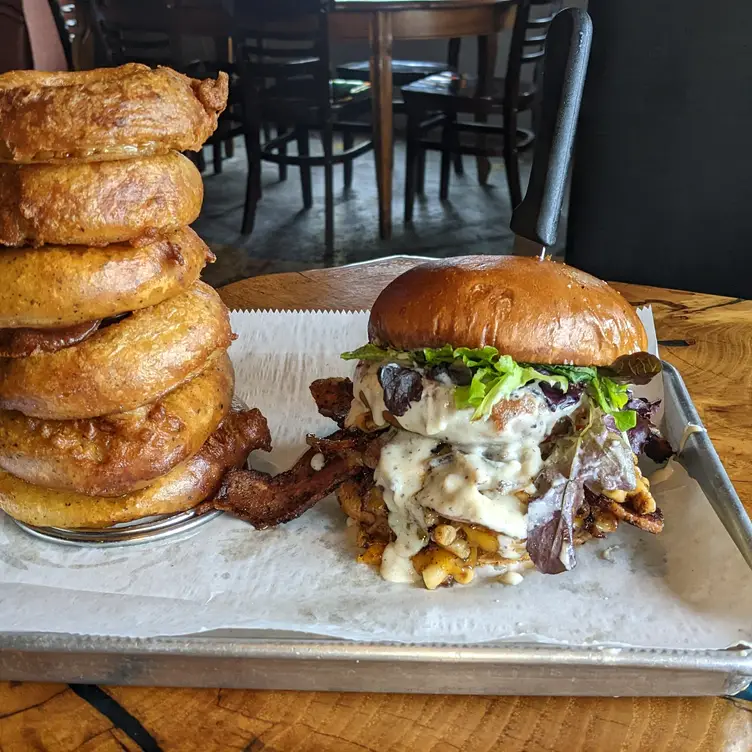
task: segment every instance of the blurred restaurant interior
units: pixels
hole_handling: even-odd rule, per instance
[[[0,4],[2,35],[0,68],[85,69],[134,61],[169,66],[200,79],[225,69],[231,76],[230,102],[217,131],[200,153],[189,154],[203,173],[206,200],[195,228],[219,256],[205,277],[215,286],[258,274],[341,265],[397,254],[437,257],[511,253],[510,217],[525,190],[535,138],[544,42],[549,21],[562,6],[588,3],[530,0],[156,0],[6,0]],[[568,197],[552,254],[608,279],[741,296],[750,294],[750,255],[746,250],[752,219],[746,205],[752,186],[747,160],[750,99],[742,94],[752,75],[747,34],[752,15],[748,2],[734,2],[721,14],[696,1],[590,0],[594,35]]]

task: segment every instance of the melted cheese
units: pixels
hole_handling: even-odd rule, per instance
[[[405,430],[397,430],[393,438],[383,447],[374,479],[382,489],[389,514],[389,524],[397,539],[386,547],[381,566],[382,577],[397,582],[415,581],[416,575],[410,559],[429,543],[425,510],[430,509],[451,520],[482,525],[498,533],[503,549],[515,559],[514,542],[525,539],[527,532],[527,507],[514,493],[521,490],[532,491],[531,482],[543,467],[539,446],[560,418],[574,411],[575,406],[552,412],[536,389],[526,391],[536,397],[533,410],[508,420],[501,429],[491,420],[471,421],[472,409],[460,410],[454,407],[453,388],[424,378],[422,399],[412,405],[399,420]],[[347,421],[352,422],[370,408],[375,424],[385,426],[383,392],[378,380],[378,364],[361,364],[356,373],[353,405]],[[368,405],[359,399],[361,392]]]
[[[406,430],[453,444],[506,444],[512,435],[514,441],[534,438],[537,445],[549,432],[559,418],[572,412],[576,406],[554,413],[548,407],[541,393],[535,387],[510,396],[510,402],[520,399],[522,395],[535,397],[536,409],[514,417],[500,431],[492,420],[471,420],[474,408],[460,409],[455,407],[453,386],[424,378],[422,382],[423,392],[420,401],[411,403],[404,415],[397,418],[400,425]],[[381,363],[360,363],[356,369],[354,380],[354,399],[346,423],[348,427],[356,425],[356,418],[370,411],[374,422],[378,427],[388,425],[383,413],[387,411],[383,397],[383,390],[378,379],[378,373]],[[360,399],[361,395],[365,398],[366,404]]]

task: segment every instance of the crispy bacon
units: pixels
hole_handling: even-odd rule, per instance
[[[353,384],[349,378],[328,378],[317,380],[311,383],[310,390],[320,414],[333,420],[342,428],[353,399]]]
[[[594,505],[610,512],[619,519],[648,532],[655,534],[662,532],[664,524],[663,515],[660,509],[657,508],[655,512],[650,513],[640,514],[631,509],[626,504],[621,504],[602,495],[598,495],[590,493],[587,498],[589,504]]]
[[[0,329],[0,357],[9,358],[20,358],[43,352],[54,352],[81,342],[91,336],[99,327],[101,322],[96,320],[72,326],[59,328],[45,329],[24,328],[6,329]]]
[[[358,473],[360,468],[351,465],[345,457],[336,457],[328,461],[320,471],[313,470],[311,462],[317,451],[310,448],[290,470],[275,476],[252,470],[233,470],[228,473],[217,496],[211,503],[212,507],[226,511],[250,523],[257,529],[263,529],[294,520],[336,489],[343,481]]]
[[[213,500],[207,503],[209,507],[221,509],[249,522],[258,529],[263,529],[291,521],[301,515],[335,490],[345,481],[362,472],[368,458],[372,462],[375,444],[380,449],[380,435],[369,435],[356,431],[340,430],[328,437],[321,439],[309,435],[307,440],[311,447],[296,463],[291,469],[275,476],[252,470],[232,470],[226,476],[219,492]],[[317,454],[324,457],[324,463],[320,470],[314,470],[312,463]]]
[[[327,437],[321,438],[311,435],[307,436],[307,444],[326,457],[336,456],[346,458],[351,464],[375,469],[379,460],[381,449],[388,431],[381,431],[377,433],[367,433],[357,430],[340,430]]]

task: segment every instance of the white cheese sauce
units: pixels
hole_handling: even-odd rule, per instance
[[[533,396],[532,409],[508,420],[500,428],[491,420],[471,421],[473,409],[458,410],[454,405],[453,388],[424,378],[422,398],[397,419],[405,430],[397,430],[393,439],[383,447],[374,478],[383,491],[389,514],[389,524],[397,539],[385,548],[380,574],[387,580],[401,582],[415,580],[415,574],[410,559],[429,543],[424,510],[431,509],[448,519],[482,525],[499,534],[506,550],[513,552],[513,542],[525,539],[527,534],[527,507],[514,493],[521,490],[532,491],[532,482],[543,466],[539,446],[558,420],[574,411],[577,404],[553,413],[537,389],[526,389],[524,394]],[[369,408],[377,425],[385,425],[383,391],[378,381],[378,364],[361,364],[355,372],[353,405],[347,421],[350,425]],[[441,444],[450,444],[449,451],[438,455],[437,450]],[[361,392],[367,402],[367,407],[360,399]]]

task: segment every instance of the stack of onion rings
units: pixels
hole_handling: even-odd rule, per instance
[[[227,310],[215,291],[199,280],[200,271],[214,256],[188,225],[199,215],[204,189],[199,171],[180,151],[198,149],[214,129],[227,100],[228,76],[199,82],[168,69],[131,64],[114,69],[71,73],[13,72],[0,76],[0,247],[0,363],[0,509],[29,524],[65,527],[104,527],[150,515],[172,513],[192,508],[214,493],[227,470],[242,465],[252,448],[269,449],[267,422],[258,411],[230,412],[235,376],[226,351],[233,339]]]
[[[91,495],[116,496],[141,488],[196,452],[229,413],[234,385],[233,370],[225,351],[211,360],[203,372],[154,403],[127,413],[91,419],[65,420],[42,420],[28,417],[17,411],[0,411],[0,468],[30,483],[56,489],[69,490]]]
[[[91,496],[67,491],[53,490],[30,484],[0,470],[0,509],[21,521],[31,525],[70,528],[102,528],[152,515],[180,512],[194,507],[217,491],[226,472],[232,468],[242,466],[252,449],[270,450],[271,444],[266,421],[258,410],[231,413],[197,453],[146,488],[116,498]]]

